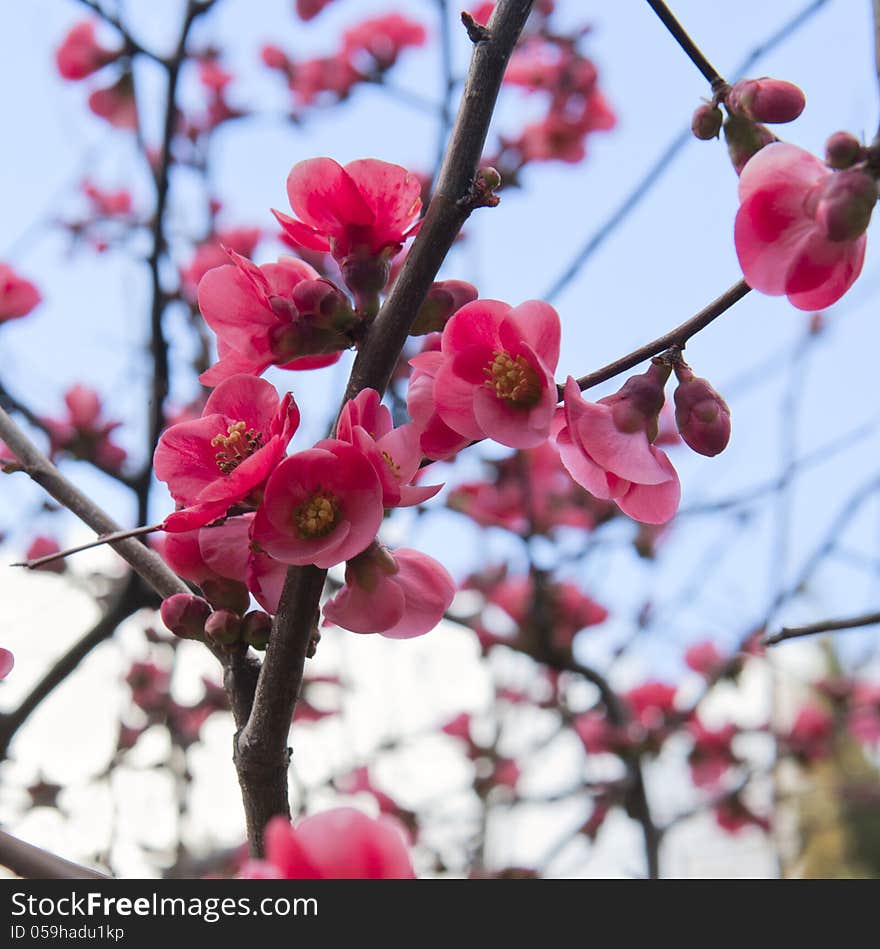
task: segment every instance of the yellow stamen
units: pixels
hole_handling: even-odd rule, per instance
[[[536,372],[522,354],[514,357],[505,352],[494,352],[492,360],[484,371],[488,377],[485,384],[494,390],[498,397],[509,405],[522,408],[531,408],[539,402],[541,393],[540,381]]]
[[[230,474],[242,462],[263,446],[262,433],[257,432],[253,429],[247,429],[245,421],[238,421],[227,426],[227,434],[218,434],[211,441],[212,447],[219,448],[215,455],[216,462],[219,469],[223,474]]]
[[[338,501],[333,494],[319,489],[305,502],[297,508],[294,514],[294,523],[298,534],[301,539],[307,539],[325,536],[335,527],[338,520],[339,512]]]

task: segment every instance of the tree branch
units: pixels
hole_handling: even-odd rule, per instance
[[[5,832],[0,829],[0,865],[4,866],[20,877],[32,879],[107,879],[106,875],[94,870],[79,865],[21,840]]]
[[[859,628],[872,625],[880,624],[880,612],[874,612],[846,618],[830,619],[798,627],[785,627],[779,632],[764,639],[764,645],[771,646],[792,639],[804,637],[827,632]]]
[[[27,475],[46,490],[48,494],[73,513],[100,535],[116,533],[122,529],[106,513],[63,476],[47,457],[33,444],[5,411],[0,407],[0,437],[9,446]],[[115,541],[111,545],[163,599],[176,593],[190,593],[189,587],[167,567],[159,555],[134,538]]]
[[[694,42],[662,0],[647,0],[648,4],[656,14],[684,52],[710,84],[714,92],[726,85],[725,81]]]
[[[532,0],[499,0],[485,34],[475,46],[462,100],[434,193],[419,232],[400,273],[359,350],[345,394],[347,400],[368,386],[384,392],[420,305],[460,229],[476,205],[473,184],[506,65],[530,11]],[[289,815],[287,772],[289,761],[287,741],[294,706],[301,686],[305,659],[315,624],[326,571],[310,566],[290,567],[265,658],[258,678],[253,705],[248,720],[235,739],[235,759],[244,801],[250,848],[255,856],[263,853],[263,830],[268,819],[275,814]]]

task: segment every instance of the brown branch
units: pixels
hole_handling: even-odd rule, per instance
[[[46,490],[48,494],[78,517],[100,535],[112,534],[122,530],[106,513],[62,475],[47,457],[33,444],[5,411],[0,407],[0,437],[10,448],[27,475]],[[189,587],[167,567],[159,555],[134,538],[115,541],[111,545],[163,599],[176,593],[190,593]]]
[[[20,840],[0,829],[0,865],[4,866],[20,877],[31,879],[108,879],[106,875],[64,859],[50,852]]]
[[[687,342],[695,335],[724,313],[750,292],[751,288],[741,280],[687,321],[666,334],[648,343],[600,369],[581,377],[577,380],[580,390],[584,391],[610,379],[673,347],[684,348]],[[559,385],[559,395],[561,400],[564,391],[563,387]]]
[[[475,206],[474,179],[506,65],[530,11],[532,0],[499,0],[486,32],[476,43],[461,103],[435,190],[418,235],[400,273],[359,350],[345,394],[346,400],[368,386],[384,392],[420,305],[460,229]],[[289,757],[287,742],[293,711],[301,686],[305,659],[315,624],[326,571],[312,566],[289,569],[270,643],[257,682],[252,709],[235,742],[235,760],[244,801],[251,853],[263,854],[263,830],[267,820],[275,814],[289,815],[287,776]]]
[[[880,624],[880,612],[874,612],[846,618],[830,619],[798,627],[785,627],[779,632],[764,639],[764,645],[771,646],[792,639],[804,637],[827,632],[859,628],[872,625]]]
[[[714,92],[726,85],[725,81],[694,42],[662,0],[646,0],[650,6],[684,52],[710,84]]]
[[[112,534],[101,535],[92,541],[22,562],[15,562],[10,566],[24,567],[30,570],[38,569],[44,565],[86,550],[109,544],[123,539],[142,536],[161,530],[161,524],[137,527],[132,529],[122,530]]]

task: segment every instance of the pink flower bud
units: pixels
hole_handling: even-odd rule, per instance
[[[241,628],[241,635],[244,642],[256,649],[261,651],[266,649],[270,637],[272,622],[271,618],[267,613],[258,610],[250,612],[243,618]]]
[[[172,634],[183,639],[204,640],[206,622],[211,615],[210,605],[202,598],[194,595],[180,593],[164,599],[159,610],[162,621]]]
[[[838,170],[850,167],[861,159],[864,152],[864,148],[857,138],[847,131],[839,131],[830,136],[826,142],[826,162],[830,167]]]
[[[691,131],[697,139],[706,141],[718,138],[723,124],[723,116],[721,110],[708,103],[702,103],[695,111],[692,118]]]
[[[654,362],[645,373],[630,377],[618,392],[603,401],[612,407],[612,416],[615,427],[622,433],[629,434],[641,431],[646,433],[650,442],[658,435],[659,415],[665,401],[664,388],[671,371],[669,366]]]
[[[217,610],[208,617],[204,625],[204,632],[212,641],[218,644],[227,646],[232,645],[240,641],[242,634],[242,621],[238,615],[227,610]]]
[[[764,125],[758,124],[746,117],[738,114],[731,114],[725,122],[723,128],[729,155],[738,175],[742,172],[749,160],[763,148],[777,140],[776,136]]]
[[[291,299],[301,319],[308,320],[309,325],[319,329],[325,329],[337,331],[346,331],[353,326],[355,319],[348,296],[330,281],[325,279],[302,281],[294,287]]]
[[[728,108],[733,112],[739,113],[757,122],[774,124],[790,122],[797,118],[805,107],[805,97],[801,89],[792,83],[763,77],[759,79],[747,79],[736,83],[728,93],[726,101]]]
[[[250,595],[246,586],[242,581],[217,576],[219,577],[207,577],[198,583],[205,597],[214,609],[225,610],[241,615],[247,611],[250,604]]]
[[[829,240],[839,242],[853,240],[863,234],[868,226],[877,197],[877,188],[875,180],[871,175],[861,169],[849,169],[832,174],[825,182],[816,207],[815,220]]]
[[[675,367],[679,383],[675,391],[676,421],[681,437],[691,449],[703,455],[712,457],[721,452],[728,444],[731,430],[729,408],[724,400],[705,379],[695,377],[687,366]]]
[[[378,302],[378,295],[384,288],[390,275],[391,265],[388,255],[383,252],[377,256],[367,253],[354,253],[347,256],[342,260],[340,266],[344,282],[351,291],[360,310],[371,307],[374,299]]]
[[[429,333],[442,331],[449,319],[463,306],[478,298],[478,290],[472,284],[457,280],[447,280],[432,284],[411,328],[410,335],[425,335]]]

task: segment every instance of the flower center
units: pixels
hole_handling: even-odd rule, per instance
[[[493,353],[493,358],[484,371],[488,377],[485,384],[496,392],[497,397],[513,407],[531,408],[540,401],[541,390],[538,375],[522,354],[514,357],[503,351]]]
[[[263,440],[262,433],[246,428],[246,422],[238,421],[227,426],[227,434],[218,434],[211,441],[211,446],[219,449],[214,456],[218,467],[221,472],[228,475],[242,462],[263,446]]]
[[[396,463],[390,454],[383,450],[381,454],[386,465],[395,477],[400,478],[400,465]]]
[[[336,496],[326,490],[318,489],[309,499],[298,507],[294,514],[294,523],[298,534],[301,539],[307,539],[326,536],[336,526],[339,516],[339,505]]]

